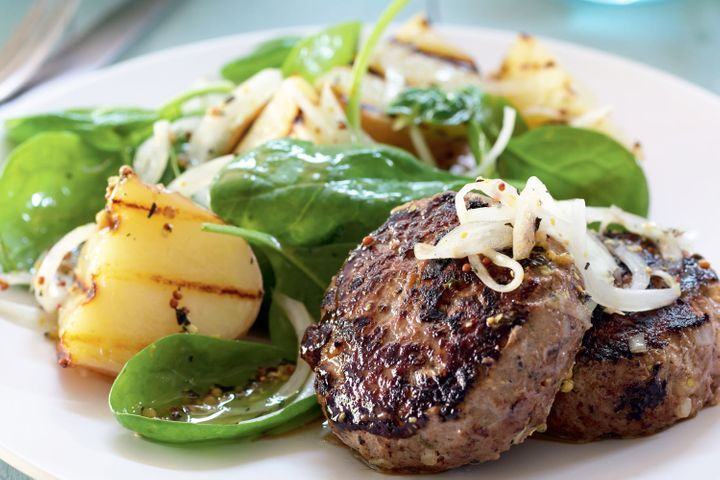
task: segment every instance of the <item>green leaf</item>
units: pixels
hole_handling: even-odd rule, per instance
[[[589,206],[616,205],[625,210],[647,217],[649,202],[649,193],[645,176],[632,153],[612,138],[600,132],[563,126],[542,126],[512,139],[498,161],[498,173],[504,178],[524,181],[530,176],[535,175],[546,184],[551,194],[558,199],[584,198]]]
[[[284,380],[269,381],[258,377],[258,370],[278,366],[283,358],[281,350],[271,345],[250,342],[225,340],[197,335],[178,334],[161,339],[140,352],[129,361],[114,382],[109,399],[111,409],[119,423],[147,438],[170,443],[181,443],[229,439],[252,439],[265,434],[279,433],[303,424],[317,417],[320,413],[312,389],[305,389],[287,402],[274,405],[268,401]],[[218,415],[213,417],[192,415],[196,423],[190,423],[184,411],[177,420],[168,419],[172,407],[176,408],[187,402],[188,392],[202,395],[214,386],[220,386],[224,392],[233,392],[234,397]],[[254,397],[245,395],[248,385],[259,391]],[[151,407],[157,414],[157,418],[148,418],[147,413]]]
[[[13,150],[8,157],[0,174],[0,264],[5,271],[29,269],[40,254],[75,226],[93,221],[96,213],[103,207],[107,178],[117,172],[124,161],[119,153],[102,151],[87,142],[78,134],[67,132],[50,132],[37,134]]]
[[[292,36],[287,36],[266,41],[258,45],[252,52],[229,63],[223,66],[221,70],[222,77],[235,83],[238,84],[243,82],[260,71],[267,68],[280,68],[290,52],[300,39],[300,37]]]
[[[76,133],[95,148],[106,151],[117,151],[126,148],[126,139],[134,132],[145,129],[159,119],[156,111],[134,108],[99,108],[97,109],[74,109],[61,112],[36,115],[11,119],[5,121],[6,137],[10,142],[17,144],[21,143],[40,133],[64,131]]]
[[[336,66],[350,64],[354,58],[362,25],[358,22],[347,22],[327,28],[298,42],[290,52],[282,65],[282,72],[285,77],[295,74],[299,74],[309,82],[313,83],[316,78]]]
[[[282,244],[277,238],[265,233],[244,228],[227,225],[205,224],[203,229],[210,232],[228,234],[242,237],[248,241],[256,252],[260,251],[269,261],[273,272],[274,284],[265,286],[273,293],[280,292],[305,304],[313,318],[318,318],[322,298],[326,289],[351,250],[357,245],[357,241],[338,242],[309,247]],[[296,344],[296,336],[288,326],[282,311],[273,305],[270,310],[269,323],[272,343],[282,347],[287,354],[289,343]],[[288,359],[294,359],[297,349],[293,348]],[[382,223],[383,217],[378,224]]]
[[[284,246],[314,247],[340,243],[355,243],[386,220],[392,208],[403,203],[461,187],[468,179],[424,165],[406,151],[386,146],[339,145],[316,146],[308,142],[291,140],[276,140],[234,159],[219,175],[211,189],[211,209],[229,223],[248,229],[264,232],[274,237]]]

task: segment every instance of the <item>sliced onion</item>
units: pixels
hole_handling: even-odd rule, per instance
[[[152,184],[159,182],[167,166],[172,146],[171,135],[172,133],[170,123],[166,120],[161,120],[154,123],[153,128],[153,135],[143,142],[138,149],[134,158],[133,167],[138,176],[145,182]]]
[[[643,259],[638,253],[632,252],[623,244],[619,242],[614,242],[610,247],[613,252],[618,258],[628,269],[632,275],[632,279],[629,288],[643,290],[647,288],[650,282],[649,267]]]
[[[510,247],[512,243],[512,228],[503,223],[490,223],[468,222],[457,227],[449,232],[435,245],[419,243],[414,246],[415,257],[421,260],[452,258],[463,258],[476,253],[483,253],[478,251],[478,245],[483,245],[482,251],[487,249],[498,250]]]
[[[513,278],[511,282],[505,285],[499,284],[493,279],[480,259],[479,255],[469,255],[468,260],[473,270],[483,283],[489,288],[498,292],[503,293],[512,291],[519,287],[524,277],[524,269],[518,262],[503,254],[492,250],[485,250],[482,254],[491,259],[494,264],[510,269],[513,273]]]
[[[648,349],[645,337],[642,333],[629,337],[628,342],[628,346],[631,353],[643,353],[648,351]]]
[[[9,298],[4,298],[4,294],[0,294],[0,317],[11,321],[14,323],[30,328],[37,328],[43,325],[46,318],[42,310],[35,305],[30,305],[23,302],[13,300]]]
[[[167,188],[172,191],[178,192],[185,196],[194,198],[196,202],[206,207],[210,205],[209,189],[216,175],[228,164],[235,158],[234,155],[226,155],[190,168],[171,182]]]
[[[681,295],[679,284],[667,272],[657,271],[652,274],[664,279],[669,288],[646,290],[649,280],[647,267],[640,257],[619,246],[616,253],[633,275],[633,281],[630,289],[615,287],[615,274],[618,270],[618,263],[596,233],[587,231],[587,221],[599,216],[607,222],[609,210],[614,217],[628,220],[632,224],[630,228],[648,232],[657,238],[676,237],[659,229],[650,222],[617,209],[598,210],[586,208],[583,199],[555,201],[539,179],[531,176],[521,194],[501,180],[486,180],[481,178],[464,186],[455,196],[455,206],[460,225],[449,231],[434,245],[419,243],[414,246],[415,255],[420,260],[467,257],[475,273],[487,287],[500,292],[510,292],[520,285],[524,276],[522,265],[516,260],[528,257],[538,238],[549,236],[564,245],[584,279],[586,290],[594,302],[613,311],[624,312],[648,311],[668,305]],[[480,260],[480,255],[484,255],[497,266],[512,269],[513,279],[508,285],[500,285],[492,278]],[[490,206],[468,209],[464,197],[472,191],[480,191],[489,197]],[[513,249],[514,260],[498,251],[509,247]]]
[[[5,284],[9,286],[22,285],[32,285],[33,277],[32,273],[24,271],[14,271],[12,272],[4,273],[0,272],[0,290],[2,290],[2,284]]]
[[[88,240],[97,230],[96,224],[92,223],[75,228],[54,245],[43,259],[36,273],[33,284],[36,299],[39,305],[48,313],[55,312],[58,306],[62,304],[67,294],[67,289],[59,286],[56,281],[57,274],[66,255]]]
[[[507,146],[512,136],[514,130],[516,118],[516,111],[511,107],[505,106],[503,109],[503,120],[501,129],[495,142],[489,151],[483,156],[482,163],[478,166],[476,171],[480,174],[485,173],[491,166],[495,164],[496,160],[500,156]]]
[[[409,127],[409,133],[411,141],[416,152],[421,160],[426,163],[433,166],[438,166],[433,155],[425,140],[423,133],[417,125],[411,124]]]
[[[647,238],[655,242],[660,250],[662,256],[669,260],[677,260],[682,258],[682,253],[684,241],[682,232],[662,228],[654,222],[640,216],[624,211],[616,206],[612,206],[608,208],[590,207],[587,208],[587,222],[601,222],[600,231],[604,232],[609,224],[614,223],[621,225],[629,231],[636,234]]]
[[[612,113],[613,109],[612,105],[606,105],[588,111],[572,119],[568,123],[572,126],[578,128],[591,127],[602,121]]]
[[[304,335],[305,331],[312,323],[311,317],[304,304],[283,294],[275,293],[274,298],[283,310],[294,329],[299,343]],[[311,371],[307,363],[298,354],[296,366],[296,369],[288,380],[268,401],[269,404],[277,404],[303,391],[308,379],[311,375]]]
[[[670,288],[660,289],[636,290],[619,288],[608,282],[604,281],[598,276],[590,274],[584,274],[586,290],[596,303],[615,310],[626,312],[636,312],[652,310],[666,306],[672,303],[679,297],[681,293],[679,286],[675,281]]]

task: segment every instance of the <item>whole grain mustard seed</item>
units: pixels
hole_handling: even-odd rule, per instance
[[[143,408],[142,409],[142,415],[148,418],[155,418],[157,417],[157,413],[155,409],[151,407],[145,407]]]
[[[704,269],[709,269],[711,266],[710,262],[706,259],[702,259],[698,261],[698,266]]]
[[[372,245],[374,243],[374,239],[372,236],[368,235],[369,236],[365,236],[362,240],[362,245],[367,247],[368,246]]]
[[[572,391],[574,387],[574,383],[572,379],[566,379],[562,381],[560,391],[563,393],[568,393]]]
[[[464,263],[462,267],[462,271],[465,273],[470,273],[472,270],[472,266],[468,263]]]

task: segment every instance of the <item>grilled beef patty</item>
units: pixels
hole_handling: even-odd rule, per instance
[[[578,441],[588,441],[602,437],[632,437],[652,434],[696,413],[706,405],[718,403],[720,387],[720,285],[715,274],[700,256],[691,256],[672,262],[663,259],[652,242],[642,240],[634,234],[613,235],[615,240],[625,243],[629,249],[638,250],[652,268],[666,270],[680,280],[682,295],[674,304],[652,311],[622,315],[605,312],[600,306],[593,312],[593,328],[586,334],[573,371],[572,391],[558,394],[548,421],[548,430],[551,434]],[[639,339],[645,342],[648,351],[631,351],[630,344]]]
[[[320,324],[308,328],[302,343],[302,355],[315,371],[317,396],[333,432],[375,468],[398,472],[437,472],[470,463],[497,459],[502,452],[519,443],[544,424],[559,385],[568,374],[591,316],[578,271],[558,244],[549,244],[550,253],[537,248],[524,263],[525,277],[519,289],[502,295],[486,287],[460,260],[416,260],[412,249],[417,242],[435,243],[458,224],[453,193],[445,193],[397,208],[386,222],[353,251],[325,294]],[[509,281],[509,272],[490,265],[490,273],[501,283]],[[468,197],[471,208],[482,205],[478,197]]]

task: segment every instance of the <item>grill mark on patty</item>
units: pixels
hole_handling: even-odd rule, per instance
[[[301,349],[303,357],[315,371],[317,392],[325,401],[325,413],[337,429],[349,431],[359,430],[390,438],[408,438],[427,424],[429,412],[437,412],[443,421],[456,419],[465,396],[499,358],[513,327],[523,324],[527,318],[526,303],[542,289],[546,295],[554,275],[570,276],[567,270],[548,262],[541,249],[534,250],[527,262],[526,278],[521,288],[507,294],[500,294],[485,287],[474,274],[461,271],[465,260],[415,260],[413,245],[419,241],[436,242],[458,224],[454,206],[454,193],[449,192],[429,199],[420,205],[414,204],[395,210],[388,221],[371,235],[374,240],[373,246],[361,246],[354,250],[324,297],[322,321],[306,330]],[[391,320],[397,323],[391,329],[375,322],[373,317],[386,312],[377,300],[389,297],[403,299],[394,304]],[[408,338],[396,339],[397,332],[412,328],[421,329],[426,341],[415,342]],[[491,265],[488,270],[499,281],[509,281],[509,273]],[[491,327],[486,324],[486,318],[501,314],[505,320]],[[548,264],[557,269],[556,274],[544,275],[540,272]],[[470,199],[472,204],[478,206],[478,199]],[[334,346],[338,343],[343,346],[338,352]]]
[[[694,301],[698,296],[702,296],[702,288],[717,280],[717,276],[713,270],[700,267],[699,262],[703,258],[697,255],[684,257],[680,260],[670,261],[662,258],[655,244],[634,234],[623,233],[608,235],[630,246],[639,246],[641,250],[640,254],[648,265],[654,269],[664,269],[679,280],[682,294],[676,302],[663,308],[645,312],[629,313],[621,315],[607,313],[601,308],[596,308],[592,317],[593,326],[583,339],[583,347],[577,360],[616,361],[622,358],[630,358],[634,355],[629,349],[628,341],[631,337],[642,334],[649,349],[660,349],[668,345],[671,336],[683,330],[697,328],[709,321],[709,316],[696,310],[693,306]],[[664,288],[662,282],[654,278],[650,288]],[[629,272],[621,265],[624,279],[628,281]]]
[[[642,420],[646,413],[662,404],[666,397],[667,391],[666,392],[667,380],[659,378],[659,373],[662,365],[658,363],[653,366],[651,377],[645,381],[627,386],[623,395],[615,408],[616,413],[624,412],[628,421],[638,421]]]

